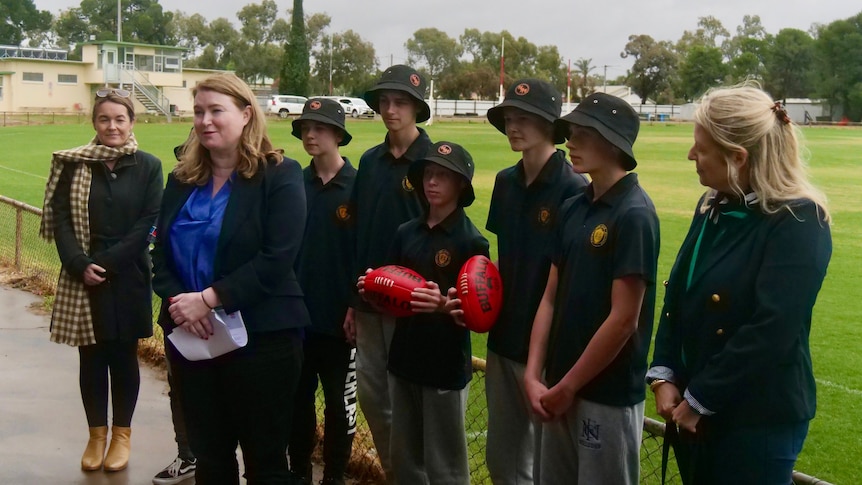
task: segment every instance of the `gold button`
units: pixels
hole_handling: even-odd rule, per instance
[[[720,328],[716,331],[716,335],[718,335],[720,336],[724,334],[724,330]]]
[[[712,301],[717,303],[718,302],[719,302],[721,298],[720,297],[718,294],[713,294],[711,297]]]
[[[669,281],[668,280],[664,280],[663,282],[663,286],[667,287],[669,285]]]

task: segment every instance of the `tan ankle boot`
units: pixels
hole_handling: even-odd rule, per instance
[[[104,460],[108,429],[107,426],[102,426],[98,427],[89,427],[89,440],[86,448],[81,460],[81,469],[87,471],[93,471],[101,468]]]
[[[130,441],[131,427],[126,427],[112,426],[111,431],[111,442],[104,463],[104,467],[105,471],[119,471],[125,469],[128,464],[130,453]]]

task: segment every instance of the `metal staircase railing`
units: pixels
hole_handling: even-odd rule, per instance
[[[125,66],[120,66],[120,79],[122,84],[129,84],[133,87],[134,97],[149,110],[155,111],[163,114],[166,118],[167,122],[171,122],[171,116],[170,103],[169,99],[165,97],[161,89],[152,84],[145,75],[133,67]]]

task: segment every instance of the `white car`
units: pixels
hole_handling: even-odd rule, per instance
[[[282,118],[286,118],[290,115],[300,115],[302,111],[307,98],[302,96],[292,95],[272,95],[269,100],[268,109],[269,112],[277,115]]]
[[[374,110],[361,98],[331,96],[330,99],[335,99],[341,104],[345,111],[345,115],[353,116],[353,118],[366,117],[374,118],[375,114]]]

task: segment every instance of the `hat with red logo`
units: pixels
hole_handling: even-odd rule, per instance
[[[418,102],[419,108],[416,117],[416,122],[427,121],[430,117],[430,108],[425,100],[426,82],[423,76],[411,67],[404,65],[394,65],[385,70],[375,86],[365,92],[363,97],[373,110],[380,113],[379,100],[381,91],[398,91],[405,92]]]
[[[345,128],[345,113],[341,104],[336,100],[324,98],[311,98],[306,101],[301,116],[292,121],[292,135],[298,139],[302,139],[301,130],[302,122],[306,120],[314,121],[332,126],[340,130],[342,134],[342,139],[338,146],[345,146],[351,141],[352,137]]]
[[[423,200],[425,199],[423,181],[425,167],[427,163],[435,163],[460,175],[465,179],[467,183],[459,198],[459,206],[464,207],[470,206],[475,199],[474,190],[471,183],[475,169],[472,157],[462,146],[448,141],[442,141],[434,144],[429,148],[424,157],[413,162],[408,169],[408,179],[418,192]]]
[[[487,117],[490,123],[498,129],[501,133],[506,134],[504,112],[506,107],[516,108],[538,116],[552,124],[559,118],[562,108],[562,96],[553,85],[546,81],[530,78],[516,80],[508,89],[503,102],[487,111]],[[566,138],[561,138],[555,134],[554,143],[563,143]]]

